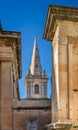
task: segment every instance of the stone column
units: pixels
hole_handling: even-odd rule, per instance
[[[13,130],[12,119],[12,115],[13,117],[12,112],[12,106],[13,90],[13,83],[12,66],[14,58],[13,52],[11,47],[0,46],[0,129],[3,130]]]
[[[1,91],[0,102],[1,107],[0,110],[1,114],[0,115],[1,121],[1,125],[0,123],[1,127],[0,129],[3,130],[12,130],[12,91],[11,76],[12,76],[11,73],[12,65],[10,61],[2,61],[1,64],[1,83],[0,87]]]

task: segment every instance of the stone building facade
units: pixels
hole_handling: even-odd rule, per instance
[[[72,130],[76,129],[78,130],[78,101],[77,103],[78,95],[78,8],[72,7],[58,6],[54,6],[50,5],[48,11],[48,13],[45,27],[44,34],[44,38],[52,42],[52,58],[53,62],[52,81],[52,93],[53,91],[52,98],[52,116],[51,114],[52,119],[52,123],[47,126],[50,130]]]
[[[0,129],[3,130],[12,130],[13,128],[13,108],[12,110],[13,106],[13,99],[17,99],[19,97],[18,92],[18,79],[21,78],[21,52],[20,35],[21,35],[20,32],[3,31],[1,25],[0,26]]]
[[[37,60],[36,68],[38,65],[38,74],[37,72],[37,68],[35,74],[33,73],[27,74],[26,79],[25,77],[25,82],[27,89],[28,94],[26,99],[20,99],[19,96],[19,92],[18,79],[22,78],[21,77],[21,37],[21,33],[19,32],[8,31],[4,31],[3,32],[1,24],[0,26],[0,130],[44,130],[46,129],[45,125],[51,122],[51,104],[50,99],[48,99],[46,94],[47,86],[46,87],[48,79],[44,70],[43,72],[40,66],[40,59],[38,64]],[[33,92],[32,88],[29,92],[27,88],[31,86],[35,90],[35,94],[31,96],[28,95]],[[35,81],[35,83],[28,85],[29,81],[30,79],[30,83],[34,81]],[[39,57],[39,52],[38,54],[38,59]],[[35,87],[33,86],[31,85],[35,85]],[[35,46],[38,44],[34,43],[36,44]],[[37,50],[36,54],[38,52]],[[30,71],[31,73],[31,68]],[[44,91],[45,89],[45,93]],[[38,48],[37,49],[38,51]]]

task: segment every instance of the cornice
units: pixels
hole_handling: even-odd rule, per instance
[[[17,78],[21,78],[22,72],[22,70],[21,67],[22,69],[21,64],[21,33],[20,32],[6,31],[0,31],[0,38],[1,42],[0,40],[0,46],[8,46],[13,48],[13,46],[16,46],[16,54],[18,65],[18,75],[19,77]]]
[[[13,100],[12,107],[13,105],[13,109],[21,109],[19,110],[24,109],[46,109],[44,108],[48,109],[51,109],[51,99],[46,98],[42,99],[33,99],[35,98],[29,99],[28,98],[24,100]]]
[[[43,38],[51,41],[53,40],[53,38],[57,25],[57,20],[67,21],[78,22],[78,8],[74,7],[61,6],[51,5],[50,5],[48,9],[48,14],[47,15],[46,22],[44,30]]]

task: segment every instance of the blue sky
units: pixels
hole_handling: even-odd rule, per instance
[[[21,98],[24,98],[26,96],[25,91],[26,91],[24,87],[24,79],[26,75],[27,71],[30,66],[31,59],[33,46],[34,42],[34,38],[36,34],[37,37],[38,44],[40,55],[41,60],[42,68],[45,69],[49,78],[48,87],[48,97],[50,97],[51,93],[51,86],[50,82],[51,72],[51,43],[43,39],[43,35],[44,29],[47,13],[48,7],[50,4],[59,5],[70,6],[74,6],[78,7],[78,0],[0,0],[0,19],[2,24],[3,30],[6,30],[17,31],[21,32],[22,39],[21,43],[22,41],[22,77],[19,82],[20,90],[20,94]]]

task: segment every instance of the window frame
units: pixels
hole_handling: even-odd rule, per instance
[[[35,130],[37,130],[37,121],[35,120],[29,120],[28,129],[29,130],[33,129],[30,127],[35,127]],[[34,123],[35,121],[35,125]],[[32,123],[31,124],[31,122],[32,122]]]
[[[39,94],[39,85],[37,84],[35,84],[35,94]]]

